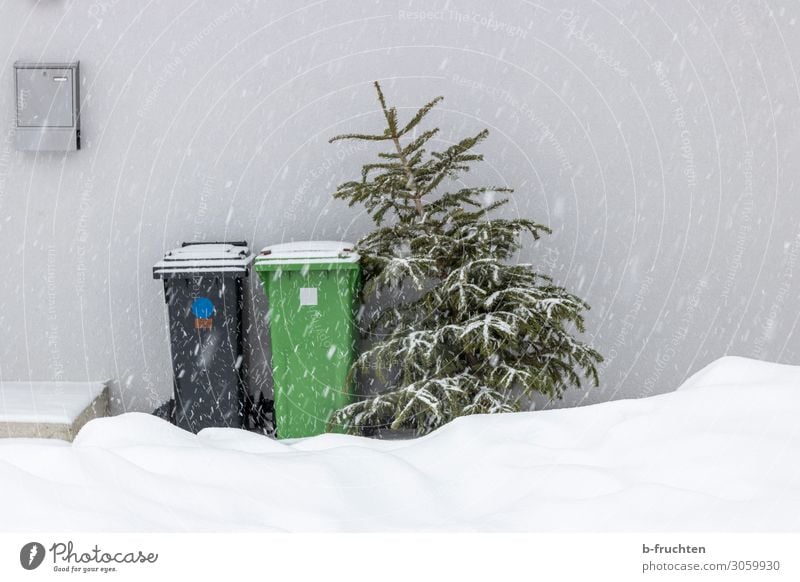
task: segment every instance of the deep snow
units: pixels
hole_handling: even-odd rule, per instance
[[[0,439],[0,530],[247,530],[549,530],[622,531],[643,530],[800,531],[800,368],[729,357],[711,364],[673,393],[569,409],[462,418],[423,438],[405,441],[381,441],[338,435],[328,435],[286,443],[234,429],[208,429],[195,436],[154,417],[137,413],[90,421],[71,445],[60,441]]]

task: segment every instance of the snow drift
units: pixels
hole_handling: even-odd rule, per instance
[[[624,400],[570,409],[462,418],[423,438],[405,441],[378,441],[340,435],[328,435],[286,443],[234,429],[208,429],[195,436],[147,414],[129,414],[89,422],[71,445],[63,441],[0,439],[0,530],[189,531],[227,530],[378,531],[398,530],[561,531],[703,530],[750,531],[800,530],[800,368],[729,357],[711,364],[673,393],[635,400]]]

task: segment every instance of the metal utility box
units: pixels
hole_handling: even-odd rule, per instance
[[[79,77],[79,63],[47,63],[15,62],[16,118],[15,136],[17,149],[23,151],[72,151],[80,149]]]
[[[208,427],[243,427],[245,386],[243,321],[244,293],[243,279],[247,277],[252,257],[245,242],[230,243],[185,243],[182,247],[169,252],[153,269],[154,278],[163,280],[165,296],[168,308],[175,395],[175,423],[181,427],[194,433]]]

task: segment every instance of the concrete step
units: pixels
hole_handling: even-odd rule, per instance
[[[0,382],[0,438],[48,438],[72,441],[82,426],[94,418],[108,415],[108,390],[106,382],[56,382],[20,381],[18,382]]]

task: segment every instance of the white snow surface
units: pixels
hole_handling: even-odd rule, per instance
[[[77,418],[102,392],[105,387],[104,382],[50,382],[20,381],[18,382],[0,382],[0,422],[17,423],[41,423],[72,424]]]
[[[61,441],[0,439],[0,530],[167,531],[171,530],[380,531],[459,530],[486,531],[800,531],[800,368],[729,357],[714,362],[673,393],[575,408],[462,418],[423,438],[400,441],[375,440],[332,434],[285,443],[236,429],[208,429],[195,436],[155,417],[136,413],[89,421],[71,445]]]
[[[249,252],[248,247],[226,243],[205,244],[195,243],[169,251],[162,260],[154,265],[154,274],[180,273],[210,271],[217,272],[245,272],[255,256]]]
[[[325,253],[325,256],[335,256],[343,252],[351,252],[354,245],[352,242],[341,241],[311,240],[309,241],[297,241],[281,243],[268,246],[262,249],[262,253],[268,253],[274,255],[286,255],[279,258],[289,258],[293,256],[307,256],[307,253]]]
[[[338,241],[297,241],[293,242],[282,243],[265,247],[255,259],[256,263],[279,264],[292,264],[297,262],[310,263],[316,262],[335,263],[341,262],[346,263],[358,262],[360,256],[353,251],[354,243]]]

